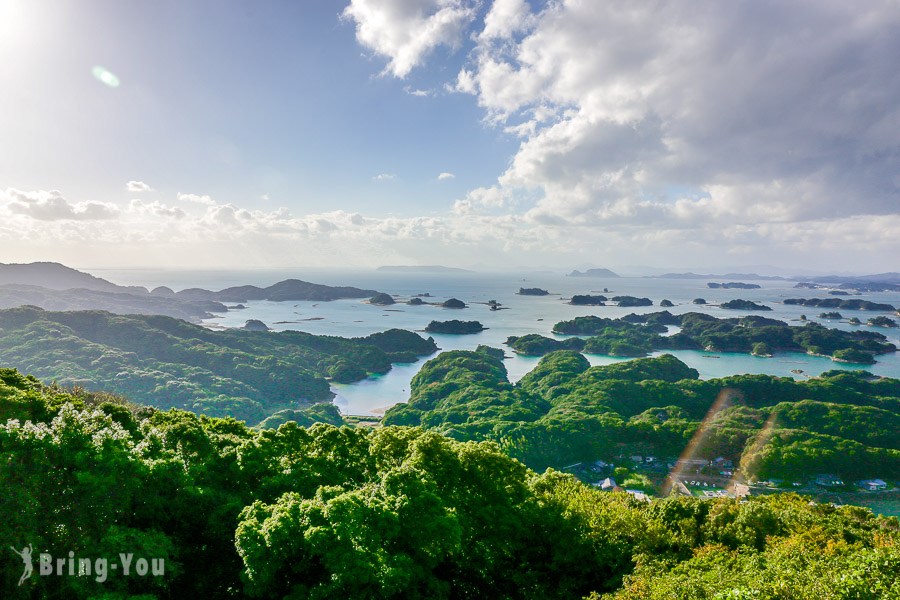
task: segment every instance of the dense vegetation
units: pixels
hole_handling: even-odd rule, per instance
[[[793,495],[754,498],[749,502],[672,498],[645,505],[624,494],[602,494],[552,470],[540,476],[486,443],[461,443],[419,428],[353,429],[320,424],[307,429],[288,421],[276,430],[254,431],[233,420],[199,417],[191,413],[140,408],[104,394],[64,393],[5,368],[0,374],[0,479],[6,492],[0,496],[0,538],[17,549],[31,543],[36,554],[102,558],[116,565],[122,552],[164,560],[164,574],[126,577],[113,570],[102,584],[94,576],[41,576],[37,570],[19,587],[21,560],[9,551],[0,554],[0,593],[3,597],[118,598],[435,598],[578,598],[590,595],[624,598],[762,597],[831,598],[895,597],[900,569],[900,523],[860,509],[813,505]],[[637,377],[646,367],[619,368],[618,376]]]
[[[900,379],[876,379],[864,372],[829,371],[819,379],[804,381],[761,375],[745,375],[701,381],[696,371],[670,355],[591,367],[583,356],[571,350],[552,352],[515,385],[509,383],[502,361],[484,352],[447,351],[427,362],[413,379],[409,403],[389,408],[383,422],[387,425],[421,425],[459,440],[492,440],[533,469],[558,468],[577,462],[615,459],[620,455],[649,453],[664,457],[677,457],[701,427],[704,432],[694,449],[697,457],[723,457],[743,466],[747,479],[774,477],[802,481],[817,473],[837,473],[849,480],[871,477],[900,478]],[[716,403],[724,393],[728,401]]]
[[[369,303],[375,305],[391,305],[395,304],[395,300],[388,294],[384,293],[380,293],[375,295],[369,299]]]
[[[454,298],[450,298],[442,303],[441,306],[445,308],[460,309],[467,308],[467,305],[462,301],[458,299]]]
[[[425,331],[430,333],[449,334],[473,334],[481,332],[485,329],[482,323],[478,321],[462,321],[458,320],[438,321],[433,320],[426,326]]]
[[[593,316],[578,317],[572,320],[559,322],[553,328],[554,334],[592,336],[586,340],[575,342],[570,340],[560,341],[535,334],[519,337],[511,337],[506,341],[515,351],[522,354],[541,355],[554,350],[567,349],[617,356],[642,356],[654,350],[679,349],[750,353],[761,343],[765,343],[768,355],[775,351],[800,352],[829,356],[837,360],[871,364],[875,355],[893,351],[897,348],[882,334],[870,331],[858,331],[848,332],[809,322],[804,327],[792,327],[782,321],[753,315],[740,318],[719,319],[704,313],[689,313],[674,315],[666,311],[641,315],[632,314],[616,319]],[[661,335],[669,324],[681,327],[681,331],[670,336]]]
[[[275,332],[236,330],[214,331],[171,318],[160,316],[121,316],[99,311],[49,312],[31,306],[0,311],[0,361],[15,365],[47,381],[127,395],[133,401],[162,408],[182,408],[211,416],[230,416],[254,423],[283,408],[301,409],[307,402],[328,400],[332,397],[326,377],[339,382],[352,382],[366,377],[368,373],[386,373],[395,362],[411,362],[436,350],[435,344],[409,331],[395,330],[354,339],[314,335],[296,331]]]

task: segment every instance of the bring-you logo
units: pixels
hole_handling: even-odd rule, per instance
[[[38,574],[42,577],[91,577],[98,583],[103,583],[113,574],[125,577],[162,577],[165,573],[165,559],[159,558],[135,557],[134,553],[120,553],[116,560],[105,557],[92,558],[84,557],[76,557],[74,552],[70,551],[66,557],[55,557],[48,553],[39,553],[38,558]],[[34,574],[33,553],[33,545],[29,544],[20,550],[10,547],[23,560],[23,573],[18,583],[19,587]]]

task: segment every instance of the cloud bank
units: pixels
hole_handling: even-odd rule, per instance
[[[467,24],[468,57],[448,89],[471,95],[484,110],[486,124],[520,139],[520,147],[494,185],[473,190],[455,204],[455,213],[521,217],[523,222],[558,228],[585,228],[596,235],[625,234],[635,239],[708,244],[709,250],[768,255],[770,236],[799,236],[790,245],[798,252],[817,246],[816,237],[833,236],[836,244],[867,243],[855,233],[862,227],[878,232],[895,231],[900,195],[900,75],[895,62],[900,53],[900,5],[891,0],[875,0],[861,5],[831,0],[663,3],[654,2],[600,3],[583,0],[558,0],[537,10],[525,0],[498,0],[484,4],[480,20],[459,19],[457,24]],[[396,2],[369,2],[366,13],[345,12],[370,34],[359,42],[388,58],[388,67],[399,78],[425,63],[427,52],[407,61],[400,45],[386,43],[406,21],[396,18]],[[477,10],[479,3],[453,3],[455,10]]]

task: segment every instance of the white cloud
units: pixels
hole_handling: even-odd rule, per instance
[[[149,215],[168,218],[179,219],[184,218],[188,215],[184,210],[179,207],[172,207],[157,201],[147,203],[137,199],[129,201],[129,210],[132,214]]]
[[[488,120],[523,140],[496,186],[474,190],[454,207],[461,214],[496,206],[520,206],[528,220],[554,226],[653,226],[687,230],[763,223],[820,222],[863,214],[892,214],[900,203],[900,140],[890,132],[900,131],[900,75],[893,58],[900,53],[900,4],[887,0],[852,6],[836,0],[731,5],[709,0],[686,4],[646,2],[612,3],[560,0],[533,14],[524,0],[495,0],[489,7],[482,31],[473,33],[476,46],[451,89],[475,95]],[[535,202],[510,204],[507,199],[532,194]],[[695,191],[700,196],[681,198],[675,188]]]
[[[420,97],[430,97],[433,93],[431,90],[415,89],[410,88],[405,86],[404,91],[409,95]]]
[[[455,175],[452,173],[447,172],[443,172],[438,175],[438,180],[443,180],[454,179]]]
[[[361,45],[389,59],[385,71],[399,78],[404,78],[438,45],[454,46],[458,44],[465,28],[475,17],[475,2],[466,0],[352,0],[343,12],[343,17],[354,21],[356,25],[356,38]]]
[[[387,181],[396,179],[396,174],[381,173],[373,177],[372,179],[378,181]]]
[[[135,193],[147,192],[154,191],[152,187],[145,183],[141,181],[129,181],[125,186],[127,191]]]
[[[113,218],[117,215],[119,211],[115,204],[92,201],[69,203],[58,190],[27,192],[10,188],[0,194],[0,201],[4,202],[4,207],[9,213],[26,216],[41,221],[74,220],[103,220]]]
[[[216,204],[209,195],[202,195],[183,193],[179,192],[177,195],[178,200],[183,202],[187,202],[205,205],[210,206]]]

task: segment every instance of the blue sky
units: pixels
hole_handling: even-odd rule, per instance
[[[78,266],[367,266],[434,263],[489,268],[645,265],[662,267],[786,263],[810,270],[888,270],[900,247],[900,76],[893,62],[900,53],[898,4],[885,0],[854,7],[842,2],[631,3],[620,5],[571,0],[548,3],[519,0],[365,0],[284,2],[87,0],[0,1],[0,249],[5,261],[57,260]],[[117,76],[118,87],[107,86],[91,73],[99,65]]]

